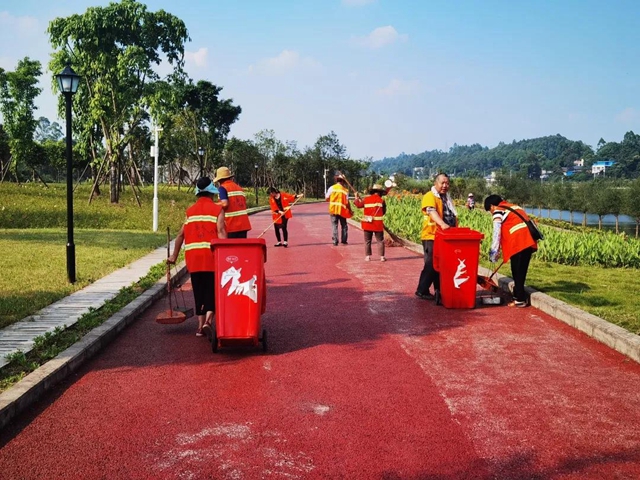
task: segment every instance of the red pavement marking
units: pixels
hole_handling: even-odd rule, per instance
[[[269,355],[261,355],[256,348],[228,348],[214,356],[207,341],[196,337],[194,319],[175,326],[155,324],[154,317],[167,306],[161,300],[75,376],[48,396],[34,414],[24,416],[0,434],[0,478],[83,478],[471,478],[640,478],[640,366],[593,340],[533,308],[484,307],[473,310],[450,310],[412,297],[422,264],[421,257],[401,248],[387,248],[388,262],[365,262],[362,232],[350,226],[349,246],[333,247],[326,204],[296,206],[290,225],[290,248],[273,248],[273,230],[267,231],[267,311],[261,319],[269,335]],[[267,212],[252,217],[254,235],[261,233],[272,220]]]

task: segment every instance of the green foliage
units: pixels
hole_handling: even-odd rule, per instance
[[[4,127],[9,137],[9,144],[13,160],[12,172],[17,179],[19,165],[30,163],[35,157],[33,153],[34,147],[33,136],[37,123],[34,119],[33,114],[35,107],[34,101],[42,90],[37,86],[38,79],[41,74],[41,65],[39,61],[34,61],[26,57],[20,60],[14,72],[7,72],[0,68],[0,109],[5,121]]]

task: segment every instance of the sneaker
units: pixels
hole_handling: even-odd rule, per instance
[[[338,242],[333,242],[333,246],[338,246]]]
[[[415,295],[419,298],[425,300],[432,300],[435,298],[432,294],[428,293],[427,294],[423,294],[417,291],[416,290]]]
[[[282,246],[282,243],[279,242],[275,244],[274,247],[278,247]]]
[[[386,262],[386,259],[383,255],[380,259],[381,262]]]
[[[368,256],[365,256],[365,261],[368,262],[370,261],[370,256],[366,255]]]
[[[524,301],[518,301],[514,300],[507,305],[510,307],[512,307],[523,308],[527,306],[527,303]]]
[[[288,243],[286,242],[284,242],[283,245],[283,247],[287,248],[288,247]]]
[[[344,241],[346,242],[340,242],[344,245],[348,245],[348,242]]]

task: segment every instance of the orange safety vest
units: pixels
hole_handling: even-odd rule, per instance
[[[242,188],[231,180],[227,180],[220,185],[226,189],[228,196],[228,205],[225,211],[225,223],[227,232],[247,231],[251,230],[251,225],[247,211],[246,199],[245,194]]]
[[[383,221],[384,213],[383,207],[384,201],[380,195],[376,194],[371,194],[359,202],[355,202],[357,207],[364,206],[363,217],[361,222],[361,226],[364,231],[380,232],[384,230],[384,225]]]
[[[197,200],[195,204],[188,208],[186,212],[187,217],[184,226],[184,231],[185,259],[188,271],[193,272],[214,271],[214,258],[211,248],[211,240],[218,238],[217,227],[217,219],[223,207],[215,204],[211,198],[206,197],[202,197]]]
[[[501,236],[501,244],[503,260],[507,262],[513,255],[530,247],[537,249],[537,244],[533,239],[525,222],[513,212],[501,207],[508,206],[519,212],[525,219],[529,219],[527,213],[519,206],[505,202],[501,202],[494,211],[494,216],[497,212],[502,215]]]
[[[352,218],[352,213],[349,204],[347,188],[338,183],[336,183],[331,187],[331,191],[329,199],[329,213],[332,215],[338,215],[344,218]]]
[[[272,212],[272,217],[273,221],[277,224],[281,224],[283,217],[288,219],[292,218],[292,213],[290,207],[290,202],[295,200],[295,196],[280,191],[280,198],[285,214],[283,215],[277,212],[280,210],[274,197],[270,195],[269,198],[270,207]]]

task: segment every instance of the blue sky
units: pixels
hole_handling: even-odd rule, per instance
[[[621,141],[626,131],[640,132],[640,3],[636,1],[556,0],[552,1],[308,0],[193,0],[186,2],[151,0],[145,2],[150,10],[164,9],[185,21],[192,41],[187,44],[187,72],[194,80],[206,79],[224,88],[221,96],[232,99],[244,109],[231,134],[249,140],[261,129],[272,129],[281,141],[296,141],[300,148],[312,145],[319,136],[334,130],[352,158],[379,158],[476,143],[491,147],[501,142],[558,134],[595,146],[601,137],[608,141]],[[0,0],[0,67],[13,71],[18,60],[27,56],[47,64],[51,51],[45,31],[51,19],[85,11],[88,6],[105,5],[109,2],[90,0],[67,0],[60,2],[37,0]],[[43,94],[38,98],[36,115],[59,121],[48,77],[42,79]]]

